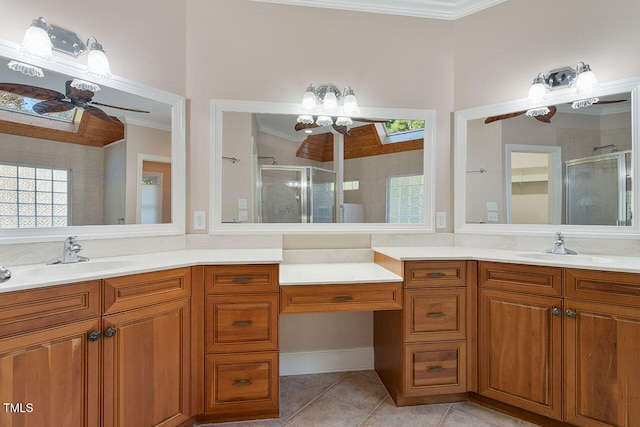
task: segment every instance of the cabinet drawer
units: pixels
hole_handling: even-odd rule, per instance
[[[41,329],[90,318],[100,316],[101,303],[100,280],[86,282],[5,293],[0,294],[0,337]]]
[[[404,332],[404,342],[454,340],[465,339],[466,319],[466,288],[452,288],[450,289],[405,289]]]
[[[405,263],[405,271],[404,276],[405,282],[405,286],[409,288],[414,287],[439,287],[466,286],[466,261],[448,261],[444,262],[436,261],[427,261],[425,262],[409,262]]]
[[[106,314],[172,300],[183,297],[189,297],[191,293],[190,268],[175,269],[104,279],[104,313]]]
[[[258,409],[277,409],[279,404],[279,352],[267,352],[263,353],[211,355],[205,357],[205,412],[223,412],[231,410],[238,412],[248,412]]]
[[[479,262],[479,272],[478,283],[480,287],[484,287],[545,295],[562,296],[562,268],[540,266],[487,262]]]
[[[415,344],[405,344],[404,349],[404,357],[405,369],[403,389],[406,396],[419,396],[466,392],[466,347],[465,342],[451,342],[447,343]]]
[[[640,274],[572,269],[565,269],[565,296],[574,298],[594,300],[600,302],[608,302],[640,307]]]
[[[359,284],[353,285],[340,284],[322,285],[305,285],[283,286],[280,293],[280,305],[281,313],[335,312],[350,311],[365,311],[402,309],[402,282],[392,283]]]
[[[266,295],[219,296],[206,296],[205,311],[205,353],[222,352],[259,351],[278,350],[278,294],[268,294]]]
[[[205,267],[204,271],[205,279],[205,294],[229,294],[267,292],[278,292],[279,284],[278,265],[232,265],[228,266],[213,266]]]

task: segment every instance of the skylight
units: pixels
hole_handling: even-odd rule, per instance
[[[43,100],[35,99],[9,92],[0,91],[0,109],[26,114],[39,117],[44,117],[71,123],[73,123],[76,111],[75,107],[67,111],[46,113],[42,115],[33,111],[33,106]]]

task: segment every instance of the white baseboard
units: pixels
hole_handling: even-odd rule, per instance
[[[374,369],[374,351],[373,347],[364,347],[347,349],[284,353],[280,353],[280,376],[319,373],[370,370]]]

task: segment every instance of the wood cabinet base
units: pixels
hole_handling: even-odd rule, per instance
[[[575,425],[556,420],[551,418],[510,405],[475,393],[469,393],[469,400],[491,409],[501,412],[510,416],[515,417],[528,422],[547,427],[575,427]]]

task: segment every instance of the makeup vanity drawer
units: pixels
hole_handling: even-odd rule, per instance
[[[256,351],[278,350],[278,294],[266,294],[264,295],[217,296],[206,296],[205,301],[205,353],[221,352]]]
[[[599,302],[605,302],[631,306],[640,307],[640,275],[636,273],[631,273],[600,271],[573,269],[565,269],[565,296],[578,299],[586,299]]]
[[[446,343],[411,344],[406,344],[404,348],[404,360],[406,368],[404,376],[403,392],[405,396],[416,396],[439,395],[450,393],[459,393],[466,392],[466,342],[448,342]]]
[[[382,283],[338,284],[314,285],[297,285],[281,287],[281,313],[341,312],[350,311],[402,310],[402,282],[396,282]]]
[[[278,292],[279,286],[278,265],[274,264],[267,265],[232,265],[210,266],[204,268],[205,294],[228,294],[270,292]]]
[[[405,263],[404,271],[405,287],[409,288],[420,287],[443,287],[466,286],[466,261],[426,261],[422,262],[409,262]]]
[[[456,340],[464,340],[466,336],[466,288],[430,288],[428,289],[405,289],[404,330],[404,342]]]
[[[259,410],[266,411],[278,411],[279,397],[279,352],[265,352],[265,353],[214,355],[207,356],[205,360],[205,412],[222,414],[226,412],[243,413],[248,413]]]

